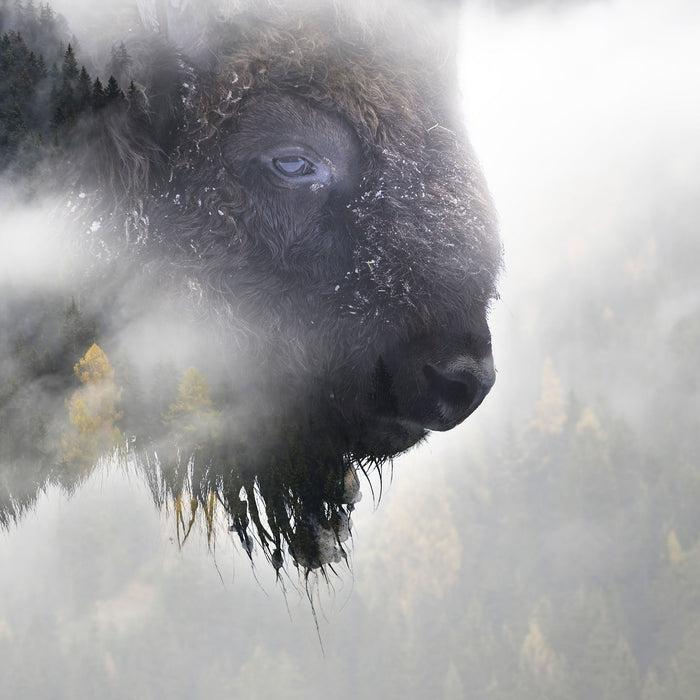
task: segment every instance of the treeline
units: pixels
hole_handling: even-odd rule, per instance
[[[452,494],[453,522],[464,550],[470,552],[458,574],[459,587],[446,594],[448,609],[461,611],[454,617],[451,672],[460,697],[583,700],[590,698],[649,700],[696,698],[700,649],[700,607],[696,584],[700,557],[700,481],[691,451],[678,449],[689,429],[697,435],[697,417],[659,421],[657,429],[643,437],[621,415],[602,404],[585,404],[567,389],[550,362],[544,367],[542,392],[529,425],[511,431],[499,445],[488,449],[481,473],[468,475]]]
[[[549,361],[544,366],[541,394],[526,425],[515,427],[476,450],[465,446],[464,464],[431,465],[431,481],[441,495],[419,490],[407,509],[395,511],[362,541],[358,553],[367,582],[348,597],[350,624],[346,635],[338,613],[324,630],[325,657],[320,664],[317,637],[299,634],[300,619],[283,626],[266,605],[255,607],[246,629],[263,629],[255,654],[245,635],[233,636],[224,673],[216,635],[224,636],[241,614],[221,585],[205,589],[200,570],[183,566],[176,587],[168,575],[157,581],[153,602],[136,625],[117,635],[100,629],[90,641],[67,648],[54,639],[61,623],[42,616],[28,634],[18,621],[0,641],[0,650],[8,661],[7,689],[24,689],[23,659],[33,652],[39,654],[36,698],[47,697],[58,688],[67,696],[88,684],[104,684],[106,697],[121,697],[134,685],[148,687],[155,668],[167,658],[177,670],[170,682],[177,688],[187,683],[212,684],[212,696],[221,697],[226,685],[248,676],[255,687],[264,687],[272,659],[285,658],[274,676],[275,688],[297,687],[298,678],[307,679],[294,697],[322,697],[315,674],[327,673],[338,686],[337,697],[480,698],[491,700],[696,700],[700,651],[700,527],[697,449],[687,432],[697,435],[698,414],[661,420],[656,431],[643,437],[616,411],[580,400]],[[69,403],[72,445],[81,459],[94,437],[109,439],[111,427],[124,421],[119,412],[128,409],[119,381],[102,352],[93,347],[77,365],[80,385]],[[213,411],[207,387],[198,373],[190,369],[176,387],[174,374],[164,373],[167,407],[159,418],[186,431]],[[206,597],[218,615],[196,656],[184,645],[159,646],[164,624],[176,640],[191,632],[191,616],[170,614],[183,602],[183,587],[190,599]],[[197,503],[181,490],[173,502],[174,529],[182,541],[192,529]],[[82,602],[93,600],[94,563],[78,553],[72,566]],[[82,605],[71,613],[85,627],[94,621],[94,606]],[[109,585],[126,588],[134,571],[121,568]],[[149,649],[160,649],[151,668],[133,661]],[[209,535],[215,506],[198,511]],[[112,653],[120,673],[111,675],[103,660]],[[686,350],[698,349],[697,322]],[[116,548],[118,527],[101,544]],[[674,375],[684,368],[674,363],[668,368]]]
[[[16,318],[12,333],[0,338],[0,518],[0,525],[7,525],[34,503],[37,494],[49,482],[58,483],[70,490],[97,465],[100,457],[110,453],[138,432],[140,445],[169,433],[179,446],[194,445],[215,427],[217,413],[209,396],[209,389],[203,376],[192,366],[182,375],[174,366],[163,363],[157,366],[146,381],[126,357],[116,362],[116,376],[110,360],[98,344],[98,331],[95,322],[82,314],[74,299],[69,302],[48,298],[35,298],[13,308]],[[21,323],[20,318],[28,318],[37,323]]]
[[[55,428],[56,418],[66,412],[64,398],[74,383],[73,366],[84,350],[96,337],[96,325],[83,317],[74,301],[66,305],[61,300],[34,298],[12,306],[15,323],[12,333],[3,333],[0,339],[0,462],[2,469],[0,476],[0,524],[7,522],[13,512],[18,514],[34,502],[38,486],[52,480],[59,465],[56,460],[56,446],[61,439]],[[3,316],[9,306],[5,289],[5,303],[0,310],[0,327],[9,328],[8,319]],[[30,324],[17,319],[32,319]]]
[[[31,0],[24,6],[20,1],[10,8],[6,0],[0,6],[0,104],[0,172],[9,168],[20,174],[30,172],[41,159],[59,147],[81,115],[98,111],[112,105],[126,105],[125,96],[113,74],[123,75],[130,60],[123,44],[114,48],[108,69],[112,73],[105,84],[98,76],[93,79],[84,65],[78,61],[75,38],[63,43],[68,32],[66,22],[54,12],[48,4],[35,7]]]

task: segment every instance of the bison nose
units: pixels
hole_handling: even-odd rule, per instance
[[[427,363],[422,367],[427,387],[427,402],[436,408],[428,418],[424,427],[430,430],[446,431],[454,427],[470,415],[481,403],[492,387],[495,381],[495,371],[491,354],[478,360],[466,354],[443,365]]]
[[[487,331],[478,335],[450,337],[422,337],[396,347],[380,358],[375,367],[371,399],[372,413],[385,419],[397,421],[402,428],[412,429],[446,431],[454,427],[470,415],[479,406],[494,384],[495,376],[490,337]]]

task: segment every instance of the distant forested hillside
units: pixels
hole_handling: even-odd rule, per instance
[[[7,170],[19,175],[29,173],[44,159],[59,149],[82,114],[99,110],[110,104],[124,102],[124,93],[112,74],[106,82],[90,75],[78,58],[75,37],[71,37],[66,21],[54,12],[48,3],[35,6],[32,0],[10,4],[9,0],[2,0],[0,7],[0,172]],[[113,49],[111,66],[117,71],[129,61],[123,44]]]

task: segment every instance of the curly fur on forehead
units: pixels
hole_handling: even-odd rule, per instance
[[[450,75],[435,71],[439,46],[430,46],[432,54],[428,60],[425,43],[414,35],[388,41],[386,34],[355,24],[341,24],[337,14],[326,10],[285,20],[285,16],[263,19],[258,15],[245,15],[218,27],[215,35],[207,38],[207,49],[200,58],[209,59],[208,74],[211,80],[200,88],[196,103],[207,124],[217,125],[238,110],[237,104],[247,91],[279,91],[298,95],[332,111],[340,110],[364,136],[369,149],[382,149],[384,141],[397,129],[404,136],[444,121],[454,106],[444,100],[453,93],[446,89]],[[452,113],[449,120],[456,123],[442,125],[456,128],[458,121]],[[412,51],[396,44],[408,41]]]
[[[363,245],[374,250],[374,263],[367,268],[376,281],[382,270],[381,259],[391,259],[396,279],[396,265],[405,250],[427,267],[438,265],[446,275],[430,274],[448,286],[453,259],[455,276],[463,278],[465,243],[470,272],[482,301],[494,295],[493,282],[500,260],[490,200],[446,85],[421,55],[398,55],[394,46],[379,43],[361,27],[339,29],[327,12],[283,25],[246,18],[242,23],[222,25],[213,39],[206,80],[196,80],[187,86],[184,98],[189,148],[180,152],[180,164],[186,167],[202,158],[214,164],[221,153],[217,139],[237,130],[237,121],[257,96],[293,95],[346,120],[357,133],[367,162],[363,190],[352,210],[365,239],[358,239],[356,262],[362,263]],[[392,280],[386,275],[383,284],[390,289]],[[444,256],[449,247],[454,247],[453,255]],[[413,276],[420,280],[418,267]]]

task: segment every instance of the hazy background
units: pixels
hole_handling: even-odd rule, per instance
[[[376,512],[367,486],[355,515],[353,569],[311,584],[315,613],[293,571],[284,596],[263,562],[253,568],[222,530],[212,555],[201,531],[179,549],[172,515],[156,511],[140,479],[106,466],[72,497],[50,490],[19,526],[0,534],[0,690],[27,698],[323,698],[628,698],[697,700],[700,683],[700,460],[697,364],[700,350],[700,90],[700,10],[692,0],[528,4],[507,12],[486,1],[466,8],[460,36],[466,118],[498,206],[506,253],[501,299],[491,314],[498,382],[480,410],[459,429],[439,435],[397,460]],[[51,3],[65,14],[78,32],[83,16],[74,0]]]

